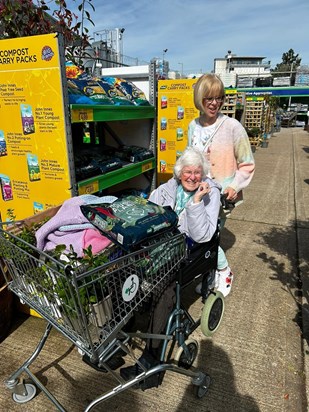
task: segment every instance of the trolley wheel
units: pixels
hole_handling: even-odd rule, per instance
[[[196,396],[199,398],[202,398],[208,391],[209,387],[211,383],[211,378],[210,376],[206,374],[204,377],[204,378],[200,385],[196,386],[195,389]]]
[[[207,298],[204,305],[201,317],[201,329],[203,334],[208,337],[212,336],[216,331],[219,327],[223,316],[225,304],[224,301],[224,297],[222,293],[217,291],[215,294],[211,293]]]
[[[177,363],[178,361],[178,366],[185,369],[189,369],[192,365],[194,361],[196,358],[198,351],[198,344],[196,340],[192,339],[187,339],[183,344],[187,346],[189,353],[189,357],[184,351],[183,347],[179,347],[175,355],[174,359]]]
[[[27,383],[23,386],[25,386],[26,394],[24,395],[13,393],[12,397],[15,402],[21,404],[25,403],[33,399],[36,394],[36,390],[37,390],[35,385],[28,383]]]

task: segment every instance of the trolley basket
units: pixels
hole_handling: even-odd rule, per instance
[[[171,280],[185,258],[186,248],[184,236],[178,233],[167,232],[139,246],[139,250],[123,255],[123,250],[114,245],[103,252],[106,262],[98,267],[93,267],[73,261],[66,262],[41,251],[17,236],[11,228],[15,226],[7,224],[0,227],[0,255],[7,267],[6,276],[9,287],[20,299],[39,314],[71,341],[94,362],[103,361],[109,354],[109,345],[135,312],[154,294],[159,294]]]

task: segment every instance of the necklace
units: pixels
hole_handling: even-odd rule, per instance
[[[223,115],[219,122],[218,121],[219,117],[218,117],[216,122],[209,126],[202,126],[202,134],[200,137],[201,143],[203,147],[203,151],[208,152],[209,147],[211,144],[214,136],[217,131],[222,124],[226,119],[227,118]]]

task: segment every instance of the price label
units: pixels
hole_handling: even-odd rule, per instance
[[[151,169],[152,169],[152,163],[150,162],[148,163],[147,163],[143,165],[142,166],[142,172],[145,172]]]
[[[99,185],[98,181],[94,181],[93,183],[87,184],[83,186],[79,187],[79,195],[90,194],[94,193],[99,191]]]
[[[72,122],[76,123],[79,122],[89,122],[93,121],[93,109],[86,108],[84,109],[73,109],[71,112],[72,118]]]

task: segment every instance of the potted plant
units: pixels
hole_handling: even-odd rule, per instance
[[[8,244],[0,242],[0,253],[7,262],[11,262],[12,271],[16,270],[16,282],[27,295],[54,318],[58,319],[62,318],[65,323],[70,325],[75,330],[80,330],[82,326],[82,321],[88,318],[91,322],[100,327],[112,317],[112,301],[105,284],[105,272],[101,274],[100,280],[97,279],[97,272],[93,275],[86,275],[90,270],[103,265],[109,260],[105,253],[93,255],[91,246],[83,250],[83,256],[79,258],[71,245],[68,253],[65,245],[59,245],[51,252],[46,252],[54,259],[42,259],[38,250],[30,246],[36,246],[35,230],[47,221],[46,220],[33,225],[21,225],[14,222],[15,218],[13,210],[8,210],[8,231],[16,236],[12,236],[8,232],[3,235],[8,237]],[[70,268],[77,276],[70,278]],[[54,260],[57,260],[61,263],[58,267]],[[8,247],[12,243],[18,247]],[[20,267],[28,269],[21,272]]]
[[[101,327],[108,321],[112,318],[112,299],[110,294],[106,285],[106,279],[105,274],[99,274],[97,279],[93,280],[92,278],[86,279],[89,283],[87,290],[87,292],[89,299],[90,322],[97,326]],[[89,267],[93,268],[101,266],[105,264],[108,260],[107,256],[103,253],[104,254],[93,255],[91,245],[86,249],[84,249],[84,254],[83,261],[86,262]]]
[[[261,132],[260,128],[258,127],[247,128],[247,133],[249,138],[255,138],[255,139],[259,137]]]
[[[251,127],[253,128],[248,128],[246,129],[251,145],[252,152],[255,152],[256,148],[256,147],[259,143],[259,137],[261,133],[261,131],[259,127]]]
[[[106,296],[99,298],[95,295],[91,295],[89,300],[90,306],[90,322],[96,326],[101,327],[107,322],[112,319],[113,314],[112,307],[112,300],[111,295],[107,294]]]
[[[65,317],[70,319],[80,317],[79,308],[81,307],[85,315],[91,323],[101,328],[106,322],[112,318],[112,299],[107,289],[104,274],[87,275],[88,269],[92,269],[103,265],[109,260],[104,253],[93,256],[91,244],[87,249],[83,250],[84,256],[78,257],[71,245],[69,253],[64,253],[65,245],[58,245],[54,252],[58,257],[58,259],[78,272],[77,288],[70,284],[68,278],[62,278],[57,280],[57,284],[55,288],[55,292],[59,299],[61,310]]]

